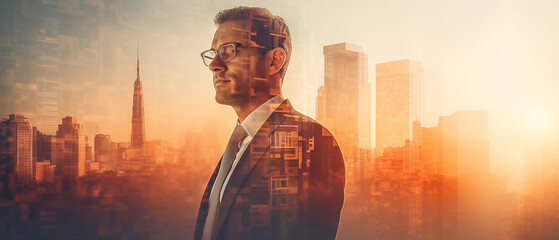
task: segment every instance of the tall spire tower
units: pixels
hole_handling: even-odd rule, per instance
[[[137,78],[134,84],[133,106],[132,119],[131,147],[141,148],[145,141],[145,125],[144,114],[143,95],[143,91],[142,84],[140,80],[139,69],[139,45],[137,51]]]

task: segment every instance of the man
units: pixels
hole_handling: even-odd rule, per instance
[[[218,103],[230,105],[238,115],[238,121],[224,153],[209,181],[200,205],[194,239],[212,240],[217,239],[335,239],[344,196],[345,170],[342,154],[336,141],[328,130],[312,119],[294,110],[289,101],[282,98],[281,87],[291,55],[291,42],[289,30],[284,20],[263,8],[239,7],[218,12],[214,20],[217,27],[210,49],[202,53],[203,61],[213,73],[213,82],[216,93],[215,98]]]

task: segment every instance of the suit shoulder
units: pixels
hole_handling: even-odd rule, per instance
[[[290,114],[289,120],[283,123],[290,124],[297,124],[301,128],[310,130],[309,134],[313,135],[316,137],[320,136],[321,137],[326,137],[331,139],[333,146],[338,146],[338,143],[335,137],[329,129],[316,120],[306,115],[295,110],[293,110]]]
[[[320,125],[319,126],[323,127],[323,125],[316,120],[304,114],[297,111],[298,110],[293,110],[290,114],[298,119],[299,124]]]

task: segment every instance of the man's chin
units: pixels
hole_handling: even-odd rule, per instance
[[[225,105],[232,105],[232,101],[229,99],[225,98],[222,96],[217,95],[215,96],[215,100],[218,104]]]
[[[218,104],[232,106],[241,106],[245,104],[248,104],[248,101],[245,99],[248,99],[248,97],[240,95],[229,95],[225,96],[220,94],[216,94],[215,96],[215,100]]]

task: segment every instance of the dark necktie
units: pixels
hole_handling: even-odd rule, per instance
[[[218,212],[220,201],[220,194],[226,177],[231,169],[233,163],[236,157],[241,142],[247,135],[247,134],[243,127],[239,123],[234,130],[227,145],[227,146],[222,158],[220,167],[215,181],[212,188],[209,199],[209,208],[208,213],[204,227],[202,239],[207,240],[215,239],[215,229],[215,222],[220,213]]]

